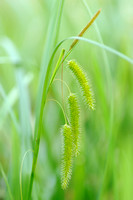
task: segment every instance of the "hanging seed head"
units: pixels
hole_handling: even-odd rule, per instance
[[[77,61],[71,60],[68,63],[68,68],[70,69],[77,80],[81,88],[83,95],[84,99],[86,103],[89,107],[90,109],[94,110],[94,101],[92,92],[88,77],[87,76],[81,67],[82,66],[80,66],[75,62]]]
[[[80,135],[79,116],[80,112],[79,114],[79,107],[76,95],[74,94],[70,94],[70,96],[68,98],[69,111],[70,119],[70,123],[72,132],[73,140],[73,148],[74,154],[76,157],[79,153],[79,139]]]
[[[63,144],[62,148],[63,146],[62,161],[62,174],[61,172],[62,189],[66,189],[68,185],[70,178],[71,180],[72,168],[72,163],[73,151],[72,140],[72,136],[71,127],[69,125],[65,124],[62,129],[63,140]]]

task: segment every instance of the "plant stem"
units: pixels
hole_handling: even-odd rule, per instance
[[[28,196],[28,200],[32,199],[31,198],[31,195],[33,183],[35,171],[36,166],[37,162],[38,155],[40,142],[41,131],[42,127],[43,111],[47,96],[48,91],[54,79],[54,77],[56,73],[55,70],[52,76],[51,81],[48,80],[49,75],[50,77],[50,72],[52,64],[53,59],[56,52],[59,46],[59,44],[55,49],[52,55],[48,65],[48,69],[47,71],[46,78],[43,85],[43,91],[41,100],[41,104],[39,117],[38,122],[38,128],[37,126],[35,132],[37,132],[37,136],[36,134],[35,136],[34,153],[32,166],[32,170],[30,180],[29,191]],[[57,70],[58,68],[61,64],[62,60],[61,56],[60,56],[57,62],[55,69]],[[63,51],[64,52],[63,50],[61,53],[61,55]]]
[[[78,37],[82,37],[83,35],[92,24],[98,16],[100,14],[101,10],[100,8],[96,13],[91,19],[89,22],[82,30],[78,35]],[[70,47],[69,51],[77,44],[78,40],[79,39],[75,39]]]
[[[48,99],[48,101],[53,101],[57,103],[60,107],[62,111],[64,116],[65,122],[67,125],[67,119],[66,114],[62,106],[57,100],[53,99]]]

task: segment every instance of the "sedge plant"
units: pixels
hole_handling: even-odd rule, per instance
[[[119,52],[107,46],[94,41],[88,39],[82,38],[83,35],[86,31],[99,15],[101,10],[97,10],[99,11],[94,15],[90,21],[83,29],[78,35],[77,37],[72,37],[64,40],[57,44],[50,58],[49,55],[50,49],[52,45],[55,45],[57,40],[58,32],[55,31],[54,42],[45,46],[49,51],[45,54],[43,59],[42,66],[46,63],[45,69],[42,69],[42,75],[40,88],[39,93],[39,99],[37,103],[39,108],[37,111],[37,116],[35,125],[34,142],[34,148],[32,168],[30,180],[29,187],[28,199],[31,199],[31,195],[32,191],[36,167],[38,155],[40,143],[41,132],[42,128],[43,112],[47,97],[50,87],[53,82],[57,72],[61,65],[66,59],[70,54],[78,42],[79,40],[84,41],[102,48],[115,54],[132,63],[133,63],[132,59],[131,59]],[[78,154],[79,150],[79,131],[77,127],[76,128],[72,117],[73,111],[69,104],[70,121],[67,122],[62,129],[63,141],[62,172],[62,189],[66,189],[70,180],[71,176],[72,168],[72,161],[74,156]],[[68,62],[68,66],[73,73],[79,84],[80,85],[85,102],[89,107],[90,109],[94,110],[94,104],[93,93],[91,90],[90,84],[86,75],[80,66],[73,60]],[[68,39],[74,40],[70,46],[69,51],[62,50],[54,70],[52,70],[53,62],[54,57],[59,47]],[[61,16],[56,13],[56,18],[53,18],[57,20],[55,24],[53,19],[51,26],[51,34],[53,34],[53,28],[57,22],[58,26],[60,24]],[[59,13],[62,13],[62,9],[64,1],[62,0],[59,7],[60,11]],[[75,107],[77,110],[73,110],[79,114],[78,110],[76,105]]]
[[[52,64],[54,56],[57,50],[62,43],[61,41],[57,46],[56,46],[50,59],[49,62],[47,61],[47,67],[45,73],[44,79],[42,80],[39,93],[41,93],[42,94],[38,96],[42,98],[39,98],[39,103],[38,101],[39,108],[37,113],[37,117],[35,126],[34,143],[34,150],[32,168],[30,180],[29,187],[28,199],[31,199],[31,196],[34,178],[36,166],[38,155],[40,142],[41,130],[42,125],[43,111],[45,104],[48,92],[56,74],[62,62],[63,63],[65,61],[68,56],[72,51],[75,46],[79,40],[80,39],[75,39],[71,45],[68,51],[64,56],[65,51],[64,49],[62,50],[53,73],[52,72]],[[97,17],[99,14],[101,10],[98,10],[98,11],[90,21],[80,33],[77,37],[81,37],[94,21]],[[66,179],[70,179],[70,170],[69,170],[65,167],[63,168],[68,170],[66,170],[68,174],[67,175],[64,173],[65,175],[63,181],[64,179],[64,183],[62,183],[64,189],[65,188],[66,188],[68,180]],[[68,125],[64,126],[65,130],[63,132],[67,133],[68,127]],[[62,17],[57,15],[57,21],[61,19],[61,18]],[[61,11],[63,2],[62,0],[60,7]],[[46,60],[49,58],[45,56],[44,60]],[[64,152],[66,152],[68,147],[65,148]],[[57,37],[57,36],[55,33],[55,42]],[[67,135],[64,141],[67,141]],[[68,163],[72,164],[71,163],[70,160]],[[67,166],[67,160],[65,163],[66,163]],[[43,81],[43,85],[42,87],[42,83]],[[69,130],[69,134],[70,136],[70,132]],[[65,146],[67,145],[65,144],[64,144]],[[67,167],[70,168],[70,166]]]

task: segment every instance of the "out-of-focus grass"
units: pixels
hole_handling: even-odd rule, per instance
[[[87,43],[80,41],[69,57],[77,60],[84,68],[91,80],[92,86],[94,90],[96,102],[96,111],[86,111],[86,109],[82,104],[80,93],[75,81],[66,68],[66,63],[64,63],[64,78],[73,92],[78,92],[78,96],[81,106],[82,134],[81,141],[81,154],[75,161],[72,177],[68,190],[64,191],[61,188],[60,177],[61,141],[60,128],[64,123],[64,118],[61,109],[53,102],[47,102],[44,111],[40,148],[32,194],[32,199],[80,199],[93,199],[132,200],[133,193],[132,189],[133,153],[133,114],[132,110],[133,94],[133,65],[114,55],[107,52],[105,58],[103,55],[103,50]],[[42,58],[44,51],[47,60],[51,56],[54,44],[67,37],[77,35],[90,19],[90,15],[84,1],[74,0],[65,0],[62,17],[62,21],[60,25],[59,37],[54,40],[54,34],[51,28],[51,36],[49,26],[52,15],[56,10],[52,7],[53,1],[43,0],[35,1],[19,0],[5,1],[0,1],[0,165],[2,166],[0,174],[0,199],[10,199],[11,194],[15,200],[20,199],[20,170],[23,157],[25,152],[33,148],[33,138],[35,119],[35,110],[37,99],[37,95],[40,79],[41,64],[44,71],[46,66],[43,65]],[[133,2],[129,0],[101,1],[96,0],[92,1],[85,1],[93,14],[101,7],[102,11],[97,21],[97,25],[104,43],[132,58],[133,46]],[[22,188],[23,200],[27,197],[32,161],[32,154],[30,151],[25,158],[22,171]],[[48,98],[54,98],[62,102],[60,82],[54,82],[49,92]],[[86,38],[98,41],[100,40],[94,24],[85,35]],[[64,49],[69,49],[70,41],[66,41],[63,45]],[[56,64],[60,52],[58,50],[53,63]],[[68,94],[67,90],[64,85],[64,97],[66,98]],[[61,69],[56,76],[61,78]],[[107,68],[105,59],[107,59],[109,68]],[[113,109],[111,112],[111,100],[113,103]],[[110,77],[107,72],[109,69]]]

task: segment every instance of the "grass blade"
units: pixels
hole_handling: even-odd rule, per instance
[[[39,148],[41,131],[42,125],[43,112],[44,106],[46,99],[47,94],[50,80],[50,75],[52,72],[51,67],[52,69],[52,62],[49,62],[49,58],[51,54],[51,49],[53,49],[57,40],[61,21],[61,15],[63,8],[64,0],[60,0],[62,1],[55,1],[55,6],[54,8],[55,12],[51,18],[50,30],[48,32],[49,37],[48,38],[46,46],[45,45],[46,53],[44,50],[44,55],[42,61],[42,66],[40,80],[40,84],[38,96],[37,105],[36,119],[34,137],[34,153],[32,166],[32,170],[31,175],[29,188],[28,199],[32,198],[31,197],[33,183],[35,170],[37,161]],[[58,25],[57,27],[55,26]],[[59,6],[59,10],[58,8]]]

